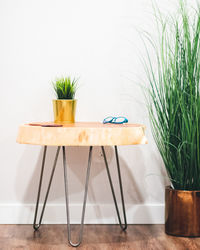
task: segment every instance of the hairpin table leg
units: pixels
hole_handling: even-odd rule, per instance
[[[75,247],[79,246],[82,240],[83,229],[84,223],[84,219],[87,196],[88,189],[90,170],[91,165],[92,151],[93,147],[91,146],[90,145],[89,153],[88,164],[86,176],[85,188],[83,204],[82,210],[82,214],[80,228],[79,237],[77,243],[72,243],[71,238],[70,217],[69,206],[68,187],[67,171],[66,160],[65,152],[65,148],[64,146],[62,147],[63,151],[63,158],[64,176],[65,187],[66,205],[67,224],[68,234],[68,241],[71,246]]]
[[[124,220],[124,226],[122,223],[117,202],[113,185],[112,180],[109,169],[107,161],[104,147],[102,145],[102,151],[106,167],[107,172],[110,185],[112,193],[115,206],[119,222],[121,229],[125,231],[127,229],[127,225],[126,214],[124,201],[123,190],[121,177],[120,168],[119,160],[118,155],[117,146],[115,146],[115,153],[117,166],[118,174],[119,183],[121,196],[122,205]]]
[[[44,169],[45,161],[46,156],[47,146],[44,146],[44,150],[42,164],[41,172],[40,177],[38,191],[37,200],[36,204],[34,220],[33,227],[36,230],[38,230],[41,224],[45,208],[48,197],[48,196],[50,189],[54,173],[56,166],[57,161],[60,149],[60,147],[57,148],[57,150],[53,166],[49,181],[49,182],[43,205],[42,211],[40,217],[39,222],[40,223],[36,224],[38,209],[40,197],[42,182]]]

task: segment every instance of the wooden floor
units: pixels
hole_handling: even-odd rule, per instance
[[[118,225],[86,225],[84,228],[83,242],[77,249],[84,250],[94,250],[98,249],[107,250],[120,250],[120,249],[143,250],[200,250],[200,238],[188,238],[168,236],[164,232],[164,225],[129,225],[127,231],[128,232],[122,232]],[[34,232],[31,225],[0,225],[0,250],[7,250],[15,249],[19,250],[23,249],[32,250],[58,250],[75,249],[77,248],[70,247],[67,243],[67,236],[66,225],[42,225],[39,231]],[[73,232],[76,232],[78,226],[73,226]]]

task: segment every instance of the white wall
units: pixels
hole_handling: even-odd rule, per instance
[[[37,188],[42,155],[42,148],[38,146],[23,145],[15,144],[19,124],[34,121],[48,121],[53,119],[52,106],[51,100],[55,97],[50,83],[56,77],[69,75],[80,77],[80,87],[77,94],[78,104],[77,121],[102,121],[107,115],[123,115],[129,118],[129,122],[142,123],[147,126],[148,145],[119,147],[119,151],[124,187],[125,198],[129,223],[164,223],[163,213],[164,209],[164,187],[167,182],[163,165],[152,138],[146,109],[140,86],[143,81],[144,72],[140,59],[145,50],[140,37],[140,30],[148,30],[152,35],[156,33],[151,2],[147,0],[55,0],[0,0],[0,105],[1,125],[0,148],[1,156],[0,179],[0,223],[31,223],[33,219],[33,211],[36,198]],[[86,223],[116,223],[114,207],[102,157],[99,148],[95,148],[93,158],[86,216]],[[72,222],[77,222],[77,218],[80,214],[88,152],[88,148],[67,148],[67,161],[69,165],[70,199],[72,206]],[[46,223],[65,223],[63,174],[60,156],[51,192],[45,218]],[[115,162],[113,149],[109,147],[106,150],[114,181],[117,185]],[[174,7],[173,1],[159,0],[159,5],[162,11],[166,11]],[[56,148],[50,148],[48,152],[48,164],[52,162]],[[47,165],[47,174],[49,174],[51,165]]]

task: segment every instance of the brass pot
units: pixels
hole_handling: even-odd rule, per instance
[[[170,235],[192,237],[196,236],[200,236],[200,191],[195,191],[175,190],[170,187],[166,187],[165,192],[165,232]]]
[[[53,100],[54,119],[54,122],[57,123],[61,123],[65,124],[69,123],[73,123],[75,122],[75,118],[76,106],[77,100],[71,99],[67,100],[59,99],[57,100]]]

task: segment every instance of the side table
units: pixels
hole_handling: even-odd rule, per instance
[[[101,146],[103,156],[114,202],[120,227],[122,230],[126,230],[127,226],[126,214],[120,168],[117,145],[127,145],[146,144],[147,142],[145,135],[145,126],[138,124],[103,124],[96,122],[79,122],[72,124],[63,124],[60,128],[55,124],[47,122],[43,123],[25,124],[19,127],[17,142],[23,144],[27,144],[40,145],[44,146],[43,156],[36,205],[33,226],[34,230],[38,230],[42,222],[46,204],[55,170],[58,157],[61,148],[62,146],[63,158],[65,192],[66,208],[68,239],[69,244],[75,247],[79,246],[82,240],[84,220],[87,196],[89,180],[93,146]],[[66,155],[65,146],[89,146],[88,165],[86,175],[84,195],[80,228],[78,241],[74,244],[71,240],[70,216],[68,192],[68,184],[66,160]],[[38,223],[36,222],[37,218],[44,168],[47,149],[48,146],[57,146],[57,149],[44,201],[40,217]],[[104,146],[114,146],[119,183],[121,198],[124,223],[122,223],[114,189],[105,151]],[[51,125],[55,125],[55,127],[51,127]]]

